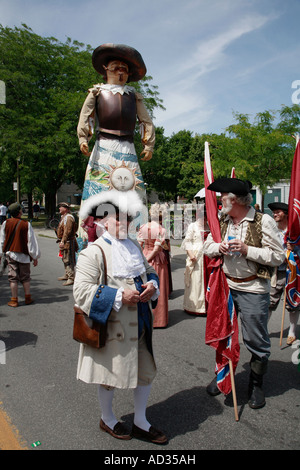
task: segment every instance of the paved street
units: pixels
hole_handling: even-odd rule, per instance
[[[214,351],[204,343],[206,318],[189,316],[182,309],[185,254],[173,242],[172,272],[174,289],[169,304],[169,328],[154,330],[154,348],[158,371],[150,396],[147,414],[149,421],[166,432],[170,439],[168,446],[161,447],[133,439],[129,441],[116,440],[99,430],[99,409],[96,386],[85,384],[76,380],[78,345],[72,338],[73,314],[72,287],[64,287],[56,278],[64,273],[62,263],[57,254],[58,250],[52,232],[41,230],[36,232],[42,255],[38,266],[32,269],[32,294],[35,300],[33,305],[25,306],[23,291],[19,292],[20,306],[16,309],[6,306],[11,294],[6,276],[0,278],[0,339],[5,345],[6,353],[0,355],[0,409],[22,448],[33,449],[31,443],[41,441],[36,450],[102,450],[109,454],[124,450],[130,451],[145,450],[163,453],[204,450],[299,450],[300,400],[300,370],[295,361],[299,349],[286,346],[288,319],[286,314],[283,345],[279,348],[279,339],[282,309],[281,304],[269,323],[272,348],[268,374],[265,379],[266,406],[259,410],[251,410],[247,404],[247,391],[250,356],[241,341],[241,355],[235,378],[238,405],[239,421],[235,421],[231,397],[218,396],[213,398],[207,395],[205,388],[214,376]],[[131,391],[116,391],[114,403],[116,415],[130,427],[133,419],[133,397]]]

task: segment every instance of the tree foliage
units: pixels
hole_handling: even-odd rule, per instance
[[[229,177],[234,166],[236,176],[242,179],[248,179],[265,194],[268,187],[283,179],[290,179],[291,169],[295,146],[293,135],[300,130],[300,105],[293,105],[292,107],[284,106],[276,112],[265,111],[257,114],[252,124],[248,115],[234,113],[235,123],[229,126],[224,134],[205,134],[192,136],[189,131],[181,131],[164,140],[164,145],[155,146],[154,171],[155,178],[151,181],[151,189],[174,200],[179,195],[189,200],[193,200],[195,194],[204,186],[203,168],[205,140],[209,142],[214,178]],[[151,162],[146,172],[151,173]],[[159,163],[160,168],[156,168]]]
[[[17,159],[20,159],[21,192],[31,194],[36,190],[42,191],[46,197],[46,211],[50,214],[54,213],[56,192],[65,180],[71,180],[80,187],[83,183],[87,161],[79,150],[76,130],[81,107],[91,86],[102,81],[102,77],[94,70],[91,60],[92,48],[69,38],[63,43],[52,37],[44,38],[37,35],[26,24],[19,28],[5,28],[0,25],[0,79],[6,83],[6,105],[0,107],[0,154],[1,160],[0,171],[1,179],[7,188],[12,186],[12,181],[16,180]],[[153,114],[156,106],[163,107],[156,87],[150,85],[151,77],[145,77],[142,81],[134,85],[143,95],[150,113]],[[9,194],[1,196],[8,200]]]

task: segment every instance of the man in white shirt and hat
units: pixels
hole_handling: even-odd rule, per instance
[[[285,241],[285,237],[288,227],[288,204],[281,202],[274,202],[267,205],[272,211],[274,219],[278,226],[280,237],[284,251],[290,250],[294,252],[294,255],[300,256],[300,247]],[[287,261],[286,257],[284,261],[278,268],[277,266],[276,274],[272,280],[270,296],[269,317],[277,308],[285,288],[286,284]],[[294,308],[286,304],[286,308],[289,313],[290,320],[289,333],[288,331],[287,344],[290,345],[296,341],[296,331],[298,320],[299,320],[300,306]]]
[[[204,253],[211,258],[218,256],[223,256],[223,269],[226,276],[237,313],[240,317],[244,344],[251,354],[249,389],[249,406],[254,409],[263,407],[265,403],[265,397],[262,388],[264,374],[266,373],[271,346],[267,327],[268,319],[268,310],[270,299],[270,278],[274,267],[278,266],[283,262],[285,255],[281,244],[277,227],[273,219],[269,215],[259,213],[251,206],[252,196],[250,191],[252,186],[251,182],[233,178],[223,178],[208,185],[208,190],[221,192],[222,214],[220,221],[222,243],[215,242],[210,233],[204,245]],[[207,392],[211,395],[219,394],[215,379],[207,388]]]

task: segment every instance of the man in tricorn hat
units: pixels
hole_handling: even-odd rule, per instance
[[[129,223],[145,208],[135,190],[122,192],[114,189],[110,191],[104,191],[91,197],[82,205],[80,217],[84,219],[94,208],[96,216],[101,216],[106,230],[96,241],[81,252],[78,258],[73,294],[76,305],[96,322],[107,326],[107,338],[104,348],[96,349],[84,344],[80,344],[77,378],[87,383],[98,384],[98,393],[101,410],[100,429],[118,439],[128,440],[132,437],[139,438],[158,444],[165,444],[167,440],[166,436],[150,424],[146,417],[146,406],[152,383],[156,373],[156,365],[154,360],[152,343],[153,315],[151,309],[151,301],[156,301],[159,294],[159,280],[154,268],[148,264],[137,241],[128,238]],[[134,420],[131,432],[117,419],[113,411],[114,389],[132,389],[134,396]]]
[[[220,219],[221,237],[221,243],[216,243],[210,234],[204,246],[204,253],[210,257],[224,256],[223,267],[237,312],[241,320],[243,340],[246,347],[252,355],[250,363],[249,398],[248,404],[252,408],[262,408],[265,404],[265,397],[262,389],[263,377],[267,369],[268,360],[270,353],[270,341],[267,328],[271,270],[282,263],[285,257],[280,240],[278,230],[274,221],[269,215],[259,213],[251,206],[252,196],[250,192],[252,185],[249,181],[245,181],[235,178],[224,178],[213,182],[207,189],[221,192],[222,206],[222,215]],[[215,380],[207,387],[207,391],[211,396],[220,393]]]
[[[65,271],[64,275],[57,279],[61,281],[65,281],[63,284],[64,286],[73,285],[74,281],[75,274],[76,254],[78,247],[76,237],[76,230],[77,230],[75,218],[71,213],[70,203],[62,202],[58,204],[61,219],[56,232],[58,237],[59,247],[61,253]]]
[[[133,141],[137,117],[141,127],[142,143],[144,147],[142,161],[151,159],[155,141],[155,131],[154,126],[143,102],[143,96],[132,87],[128,86],[127,82],[139,81],[146,75],[146,67],[142,58],[138,51],[131,47],[125,45],[108,43],[100,46],[94,50],[92,57],[92,63],[97,72],[103,76],[106,82],[95,85],[91,88],[82,108],[77,129],[80,148],[83,154],[90,157],[86,172],[82,200],[86,200],[89,196],[111,188],[110,174],[111,170],[122,165],[135,174],[137,183],[132,189],[140,189],[142,194],[144,189],[143,181]],[[96,142],[90,155],[88,144],[92,136],[95,127],[96,133]]]
[[[300,250],[298,246],[290,243],[285,243],[285,236],[288,226],[288,204],[281,202],[274,202],[267,205],[272,210],[274,219],[278,227],[283,248],[286,252],[287,249],[295,252],[299,257],[300,253]],[[276,278],[272,280],[270,296],[269,317],[277,308],[286,284],[287,259],[285,258],[284,262],[277,268],[276,274]],[[286,308],[289,313],[290,323],[287,340],[287,344],[290,345],[294,343],[296,339],[296,330],[299,317],[300,307],[293,308],[286,304]]]

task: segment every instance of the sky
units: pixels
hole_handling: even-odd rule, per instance
[[[299,30],[300,0],[205,0],[131,0],[126,2],[121,0],[0,0],[0,24],[13,28],[25,23],[37,34],[44,37],[54,37],[63,42],[70,38],[95,48],[104,43],[126,44],[137,49],[141,53],[147,68],[147,74],[152,76],[152,85],[156,85],[166,110],[155,110],[154,125],[164,127],[166,137],[183,130],[188,130],[195,134],[226,132],[226,128],[235,122],[234,113],[247,114],[252,123],[258,113],[266,111],[279,111],[283,105],[299,104],[300,74],[299,63],[300,51]],[[93,84],[87,83],[87,90]]]

